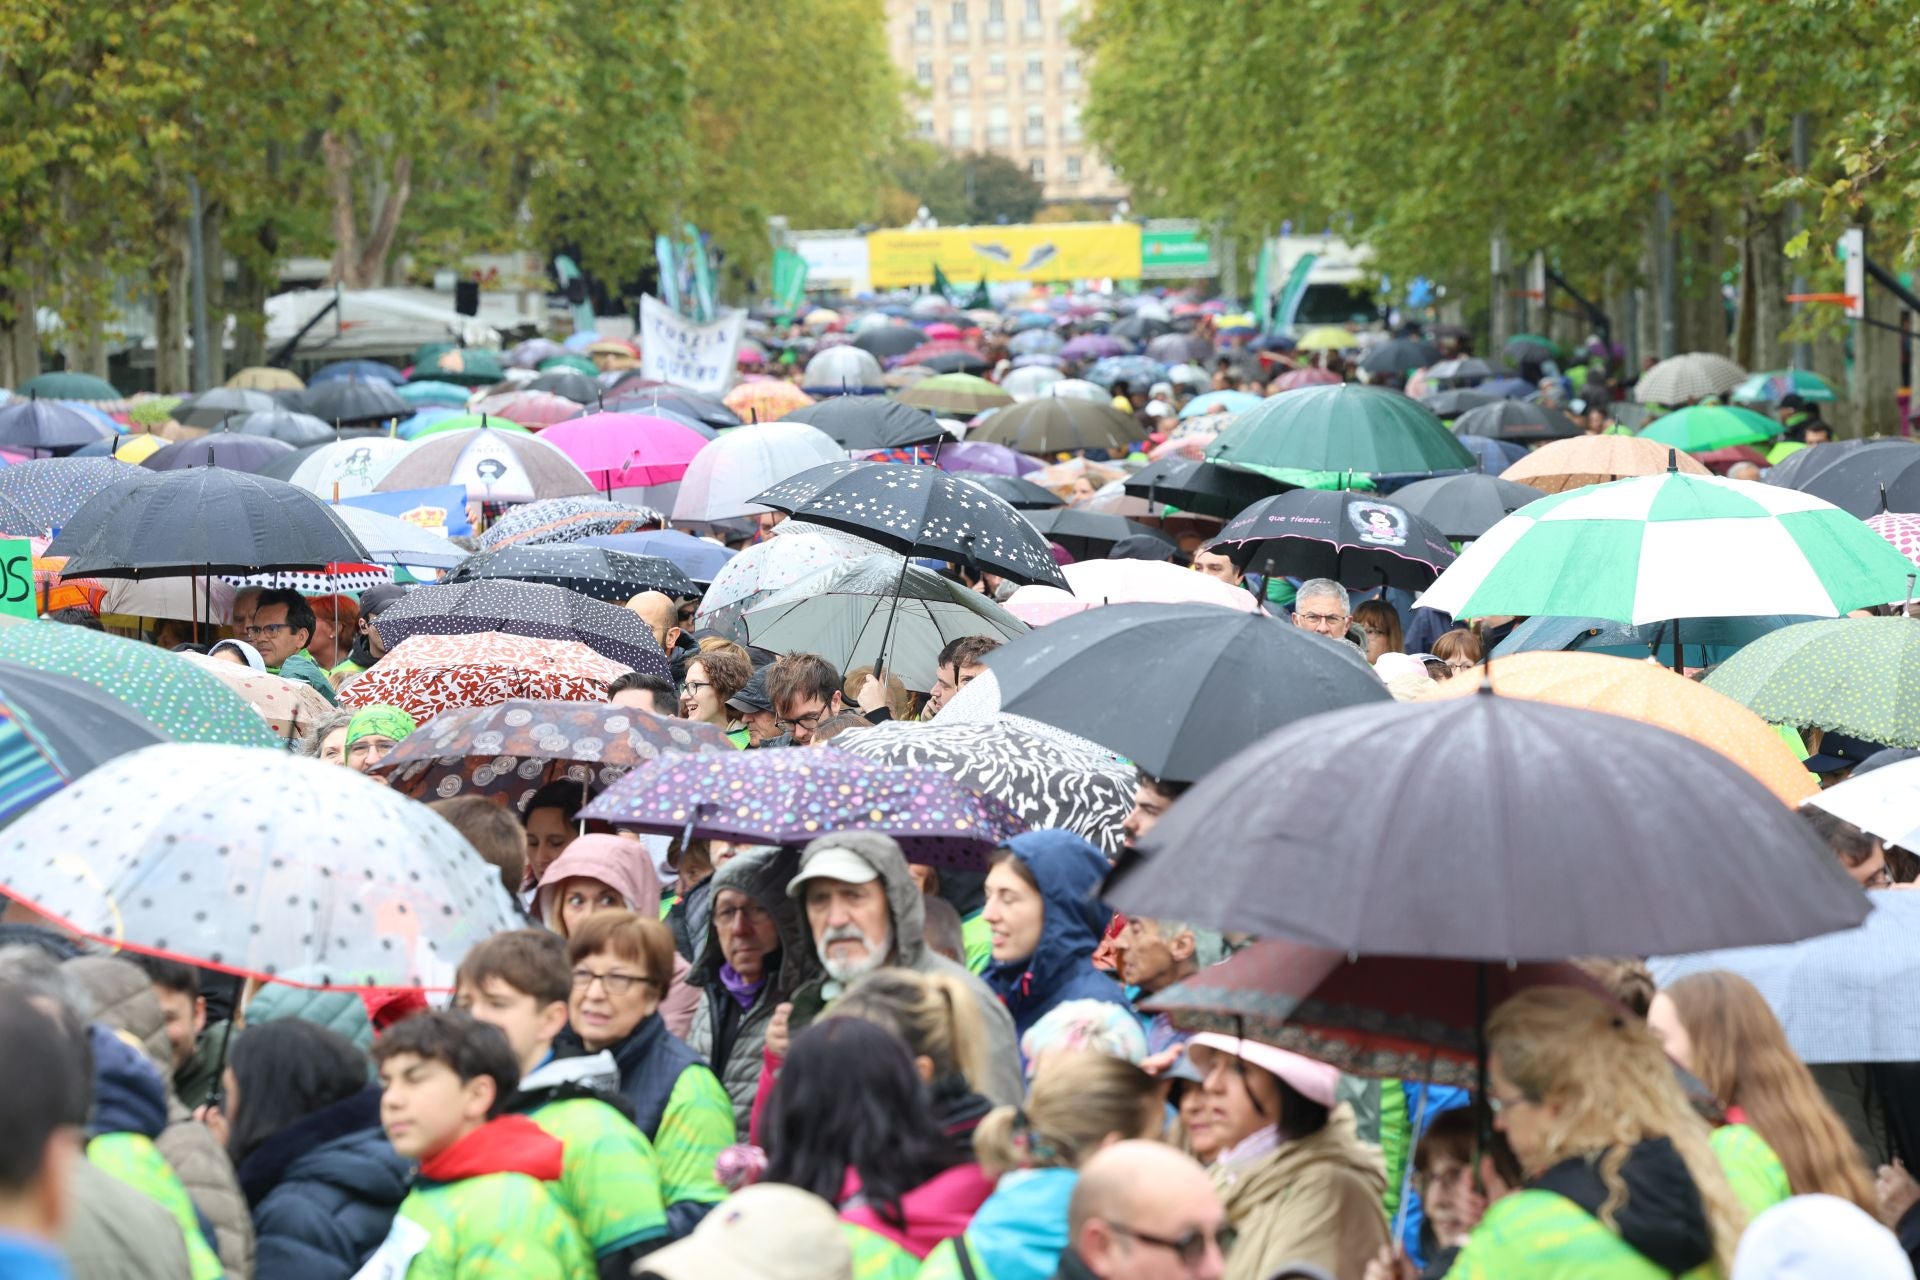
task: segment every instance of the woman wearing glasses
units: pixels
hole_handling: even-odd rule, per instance
[[[713,1173],[718,1155],[734,1141],[734,1120],[729,1098],[715,1076],[690,1048],[668,1030],[659,1013],[660,999],[667,989],[675,958],[671,934],[661,922],[634,912],[603,910],[581,919],[567,940],[572,984],[568,1007],[570,1027],[555,1044],[574,1044],[588,1053],[611,1052],[620,1071],[619,1092],[634,1106],[634,1122],[655,1146],[669,1225],[674,1238],[684,1237],[726,1192]]]
[[[587,917],[602,910],[656,914],[662,897],[662,886],[645,846],[625,837],[592,833],[575,838],[547,869],[536,892],[534,915],[549,929],[568,940]],[[691,964],[676,953],[671,961],[670,984],[660,1004],[661,1017],[674,1036],[688,1035],[701,993],[687,981]]]
[[[745,748],[750,740],[748,732],[726,705],[752,678],[753,670],[749,658],[741,647],[725,640],[711,639],[702,643],[701,654],[688,662],[681,697],[681,715],[686,718],[711,724],[725,732],[737,748]]]

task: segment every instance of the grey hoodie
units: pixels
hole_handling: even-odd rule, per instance
[[[958,978],[974,993],[985,1029],[990,1063],[989,1078],[975,1083],[977,1090],[996,1104],[1017,1105],[1023,1100],[1025,1088],[1013,1020],[1003,1003],[978,976],[926,947],[924,937],[924,900],[898,844],[891,838],[875,832],[849,831],[817,838],[802,851],[798,874],[802,874],[816,851],[832,848],[846,849],[873,866],[886,890],[894,939],[891,965],[924,973],[941,973]],[[828,1002],[822,989],[824,978],[817,978],[795,993],[792,1029],[796,1031],[816,1017]],[[809,928],[806,944],[811,951],[814,946]]]

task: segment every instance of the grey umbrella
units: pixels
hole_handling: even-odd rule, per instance
[[[384,380],[365,380],[355,377],[338,377],[315,382],[304,391],[288,397],[286,406],[330,422],[345,424],[383,421],[393,419],[403,420],[413,416],[415,409]]]
[[[328,443],[338,438],[335,428],[329,423],[311,415],[276,406],[270,409],[237,416],[227,421],[224,429],[244,435],[265,437],[283,442],[297,449]]]
[[[669,677],[668,662],[644,621],[629,610],[560,587],[501,579],[482,579],[454,584],[419,587],[380,613],[375,626],[389,649],[413,635],[456,635],[491,632],[581,643],[611,660],[647,674]]]
[[[274,397],[262,391],[220,387],[189,397],[172,411],[170,416],[182,425],[210,429],[220,427],[229,420],[256,413],[270,412],[280,408]]]
[[[1481,473],[1470,473],[1418,481],[1395,491],[1393,498],[1409,512],[1431,524],[1449,539],[1460,540],[1478,538],[1512,512],[1545,495],[1542,490]]]

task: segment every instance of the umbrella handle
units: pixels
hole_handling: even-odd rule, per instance
[[[890,601],[887,625],[883,632],[880,649],[875,661],[874,676],[884,684],[886,678],[884,664],[887,658],[899,601],[904,591],[904,585],[910,560],[909,556],[903,553],[901,569],[894,593]]]

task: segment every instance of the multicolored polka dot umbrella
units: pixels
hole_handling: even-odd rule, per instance
[[[615,535],[664,527],[666,518],[650,508],[593,497],[570,497],[549,499],[518,506],[492,523],[479,537],[482,551],[494,551],[511,546],[570,543],[586,537]]]
[[[1010,808],[931,769],[883,765],[830,747],[816,749],[742,752],[669,758],[637,768],[582,810],[581,816],[652,832],[755,843],[799,845],[838,830],[872,830],[895,838],[910,860],[936,866],[982,870],[992,848],[1026,828]]]
[[[172,957],[229,973],[317,988],[446,987],[460,958],[474,942],[524,923],[496,874],[463,837],[431,810],[349,770],[313,759],[215,745],[174,743],[144,748],[104,765],[23,817],[0,837],[0,891],[89,938],[140,953]]]
[[[1905,617],[1824,618],[1784,628],[1753,641],[1714,670],[1705,681],[1707,687],[1733,698],[1771,722],[1825,730],[1895,747],[1920,747],[1920,620]]]

